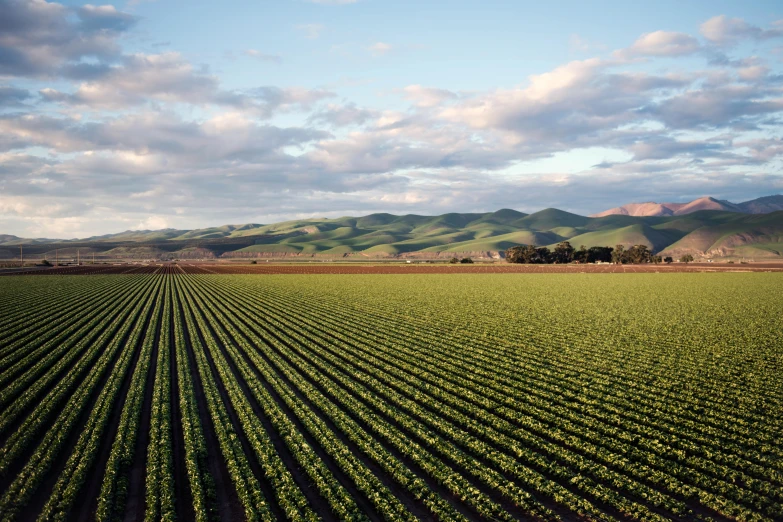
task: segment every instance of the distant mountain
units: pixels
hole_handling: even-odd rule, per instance
[[[593,215],[590,217],[601,217],[610,215],[649,216],[675,216],[684,215],[703,210],[712,210],[753,214],[760,214],[783,210],[783,195],[774,195],[736,204],[728,201],[720,200],[710,197],[702,197],[687,203],[657,203],[653,202],[637,203],[632,203],[617,207]]]
[[[433,258],[471,255],[475,257],[501,257],[503,251],[514,246],[528,244],[551,246],[567,240],[575,247],[607,246],[644,244],[654,251],[671,255],[692,254],[697,257],[783,259],[783,210],[761,214],[743,213],[776,207],[783,197],[775,196],[738,204],[707,198],[665,209],[666,215],[648,216],[631,215],[639,208],[632,207],[624,213],[611,213],[598,217],[588,217],[550,208],[529,215],[508,209],[487,213],[451,213],[438,216],[375,214],[359,217],[296,220],[266,225],[255,224],[233,225],[191,230],[130,231],[84,239],[64,240],[30,240],[7,235],[0,236],[0,259],[18,256],[17,245],[24,244],[25,255],[54,257],[55,250],[61,260],[69,256],[94,254],[99,258],[173,259],[317,257],[321,258],[350,257],[361,259],[386,258]]]
[[[751,214],[763,214],[783,210],[783,195],[774,195],[772,196],[762,197],[757,199],[738,204],[743,212]]]

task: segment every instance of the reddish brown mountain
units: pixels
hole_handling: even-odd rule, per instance
[[[686,203],[658,203],[654,202],[632,203],[617,207],[593,215],[590,217],[601,217],[611,215],[646,216],[671,216],[684,215],[703,210],[711,210],[755,214],[760,214],[783,210],[783,195],[774,195],[736,204],[724,200],[720,200],[710,197],[702,197]]]

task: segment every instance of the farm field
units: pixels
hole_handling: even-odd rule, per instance
[[[776,262],[758,263],[735,263],[611,264],[515,264],[503,262],[464,264],[428,263],[347,263],[318,261],[314,262],[262,262],[256,265],[235,263],[226,264],[210,263],[163,263],[106,265],[100,264],[76,266],[17,268],[0,270],[0,276],[29,275],[94,275],[163,274],[223,274],[242,275],[265,274],[314,274],[318,275],[339,274],[367,275],[372,274],[505,274],[522,273],[526,274],[611,273],[758,272],[783,272],[783,263]]]
[[[592,521],[783,520],[783,279],[779,273],[664,273],[601,274],[595,273],[384,273],[238,275],[212,267],[160,265],[145,273],[0,277],[0,520],[535,520]],[[263,273],[266,267],[247,264],[248,272]]]

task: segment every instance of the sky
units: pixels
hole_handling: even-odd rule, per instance
[[[133,229],[190,228],[387,212],[434,215],[449,212],[486,212],[510,207],[527,213],[551,207],[586,215],[630,202],[682,202],[706,195],[737,202],[783,192],[783,8],[781,1],[567,2],[428,0],[268,0],[261,1],[135,0],[105,4],[35,0],[0,0],[0,234],[56,238],[85,237]]]

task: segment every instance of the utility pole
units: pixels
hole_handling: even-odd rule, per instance
[[[93,254],[92,257],[92,263],[94,266],[95,262],[95,252],[91,253]]]
[[[77,266],[80,266],[80,251],[81,250],[77,249]]]
[[[23,267],[23,247],[20,243],[20,266]]]
[[[55,267],[59,266],[58,265],[58,249],[55,249]]]

